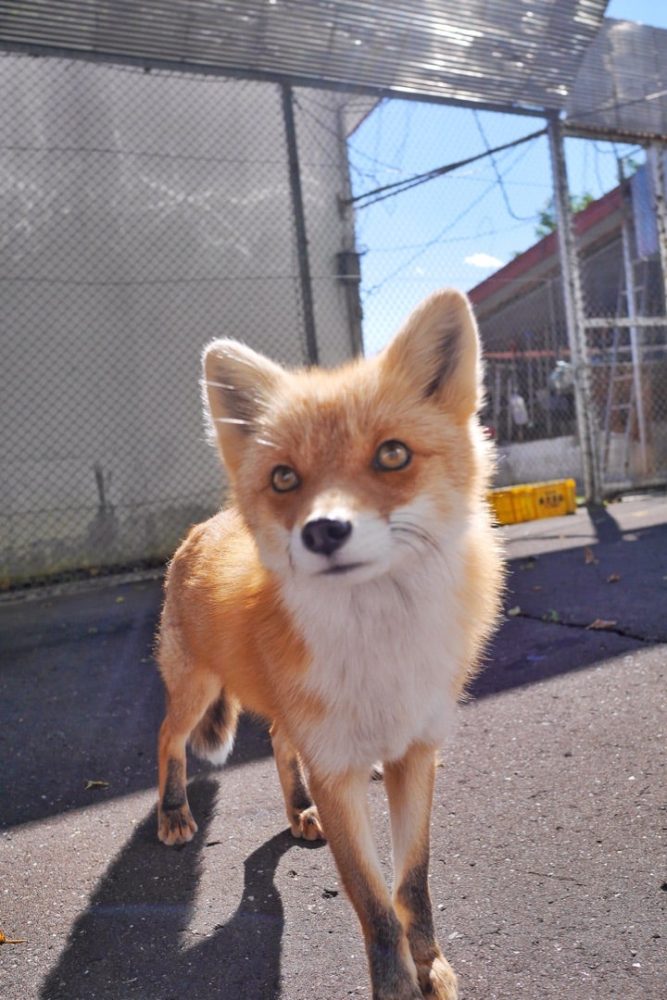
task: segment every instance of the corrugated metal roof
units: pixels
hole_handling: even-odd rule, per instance
[[[621,134],[631,137],[667,137],[667,31],[631,21],[604,19],[602,27],[583,59],[577,79],[567,104],[567,125],[580,126],[583,130]]]
[[[600,25],[608,0],[465,0],[206,0],[8,0],[0,0],[0,45],[66,50],[121,59],[136,58],[236,74],[280,78],[313,85],[363,87],[381,92],[526,109],[563,108],[582,56]]]
[[[477,316],[482,319],[507,300],[523,294],[550,273],[559,268],[557,234],[553,232],[548,234],[468,291],[471,300],[475,306]],[[620,230],[622,201],[621,188],[617,186],[573,216],[574,228],[579,241],[579,250],[585,250],[598,241],[607,241]]]

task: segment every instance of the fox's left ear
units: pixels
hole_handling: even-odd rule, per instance
[[[468,298],[464,293],[451,289],[446,289],[433,294],[415,309],[399,332],[380,357],[381,364],[413,385],[412,389],[424,400],[429,399],[461,421],[468,419],[480,406],[482,380],[478,331]]]

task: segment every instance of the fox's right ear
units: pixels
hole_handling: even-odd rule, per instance
[[[203,355],[203,377],[202,384],[205,408],[207,412],[225,464],[233,471],[237,465],[247,436],[257,434],[271,398],[276,392],[286,372],[277,364],[243,344],[229,338],[212,341],[205,349]]]

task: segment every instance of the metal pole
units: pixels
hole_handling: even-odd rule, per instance
[[[339,106],[337,110],[337,140],[339,161],[343,187],[342,195],[339,199],[339,209],[342,225],[342,250],[337,256],[337,274],[345,293],[351,352],[356,356],[363,354],[362,319],[363,314],[360,293],[361,278],[359,254],[356,246],[355,211],[350,201],[353,193],[351,180],[345,123],[344,106]]]
[[[637,316],[637,309],[633,260],[632,262],[629,210],[626,194],[626,184],[623,172],[622,160],[618,159],[619,182],[622,195],[622,248],[628,318],[634,321]],[[647,451],[646,430],[641,379],[641,349],[639,328],[634,323],[630,328],[630,342],[634,391],[640,447],[641,472],[647,474]]]
[[[653,144],[648,148],[648,160],[651,173],[654,202],[658,234],[658,242],[664,292],[664,309],[667,313],[667,213],[665,199],[665,184],[664,151],[660,146]]]
[[[602,503],[602,488],[597,441],[597,432],[585,334],[582,292],[578,258],[572,223],[561,123],[556,116],[549,119],[548,131],[553,179],[559,253],[568,339],[573,367],[577,426],[582,454],[585,496],[588,502]]]
[[[289,84],[281,84],[282,103],[289,167],[289,172],[298,262],[304,326],[305,343],[307,360],[311,364],[317,364],[319,360],[315,326],[311,276],[308,254],[308,245],[297,142],[292,89]]]

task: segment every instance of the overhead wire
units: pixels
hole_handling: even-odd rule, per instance
[[[514,219],[519,222],[531,221],[532,217],[520,216],[513,211],[506,189],[495,158],[494,151],[491,146],[482,125],[478,112],[474,109],[472,112],[474,119],[488,155],[501,192],[502,197],[508,214]]]
[[[366,297],[371,297],[385,285],[417,260],[432,247],[443,242],[442,237],[450,231],[495,189],[497,185],[496,178],[490,185],[489,185],[453,219],[431,239],[419,245],[419,249],[400,265],[367,290]],[[530,150],[531,146],[525,146],[517,157],[508,165],[507,170],[511,170]],[[532,137],[535,141],[541,133]],[[509,145],[517,145],[517,142]]]
[[[490,154],[494,154],[523,144],[546,134],[548,129],[544,128],[537,131],[472,156],[439,167],[431,170],[363,193],[346,200],[346,204],[357,204],[363,200],[364,204],[358,207],[366,207],[408,190],[474,162],[487,158]]]

